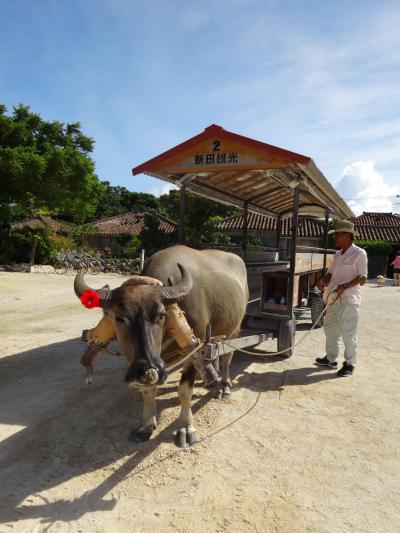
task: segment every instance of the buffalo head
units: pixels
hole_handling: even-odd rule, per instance
[[[192,287],[192,279],[189,273],[182,265],[178,264],[181,274],[181,281],[175,285],[164,287],[161,282],[145,276],[133,276],[119,287],[112,290],[104,288],[96,290],[100,299],[100,305],[108,316],[115,324],[116,335],[122,350],[130,363],[126,376],[126,381],[133,386],[140,388],[162,384],[165,380],[165,364],[161,357],[161,350],[166,312],[169,305],[176,302],[189,293]],[[74,289],[76,294],[79,298],[85,290],[93,290],[85,282],[82,270],[75,278]]]

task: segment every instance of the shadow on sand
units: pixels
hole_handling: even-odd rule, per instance
[[[142,405],[137,392],[129,390],[123,383],[125,360],[102,355],[96,366],[93,385],[84,385],[84,371],[78,362],[84,346],[77,338],[6,357],[0,360],[0,424],[24,428],[0,442],[0,523],[37,519],[50,524],[56,521],[68,522],[78,519],[87,512],[112,509],[117,500],[108,498],[115,487],[126,477],[135,475],[149,467],[139,465],[156,450],[162,442],[171,442],[175,422],[157,433],[148,442],[132,443],[127,439],[134,421],[140,418]],[[317,373],[316,367],[265,373],[246,372],[247,367],[256,361],[268,367],[282,357],[262,353],[260,358],[236,352],[232,366],[232,378],[237,378],[238,386],[257,391],[275,391],[289,385],[305,385],[334,377],[330,374]],[[74,478],[108,466],[125,457],[130,458],[95,488],[72,500],[46,501],[40,493]],[[176,391],[177,379],[168,386],[159,390],[157,407],[159,416],[164,409],[179,405],[177,395],[166,398],[166,394]],[[216,394],[213,389],[202,395],[194,395],[193,414],[199,411]],[[35,495],[34,504],[27,506],[21,504],[27,497]],[[175,448],[165,459],[177,453]]]

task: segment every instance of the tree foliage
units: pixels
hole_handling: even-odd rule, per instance
[[[38,238],[38,241],[35,257],[36,262],[44,264],[51,262],[57,251],[57,246],[49,229],[39,228],[32,228],[26,227],[13,231],[12,238],[9,238],[5,232],[0,232],[0,263],[12,261],[18,263],[29,263],[34,237]]]
[[[93,149],[94,141],[81,132],[79,123],[64,124],[58,121],[45,121],[38,114],[31,112],[28,106],[20,104],[14,108],[11,115],[7,115],[5,106],[0,104],[0,222],[4,224],[9,222],[15,213],[28,215],[43,209],[49,210],[66,215],[77,221],[83,221],[87,216],[95,211],[98,193],[102,192],[102,187],[94,171],[94,164],[89,155]]]
[[[159,230],[159,225],[160,221],[157,217],[153,216],[149,213],[149,214],[145,216],[144,222],[145,226],[140,233],[139,237],[142,244],[147,250],[150,253],[163,248],[169,245],[175,244],[177,241],[177,232],[169,233],[164,232]]]
[[[355,242],[356,245],[362,248],[367,252],[368,256],[389,256],[392,250],[392,246],[389,242],[382,240],[365,240],[357,239]]]
[[[9,232],[10,223],[35,214],[45,214],[78,224],[85,224],[85,230],[75,229],[75,238],[83,241],[88,222],[132,211],[158,212],[175,222],[179,222],[180,192],[175,190],[158,198],[150,194],[130,191],[124,187],[111,185],[109,181],[99,181],[95,173],[94,163],[90,156],[94,146],[94,140],[83,134],[79,123],[64,123],[57,121],[46,121],[23,104],[14,107],[12,113],[7,113],[5,106],[0,104],[0,239],[3,251],[9,250],[8,257],[20,258],[25,242],[34,237],[31,231]],[[239,209],[211,201],[195,194],[186,192],[185,239],[193,242],[228,243],[229,239],[225,234],[214,232],[215,224],[219,219],[239,213]],[[139,250],[141,245],[154,250],[177,241],[177,233],[166,234],[158,229],[159,223],[155,217],[147,216],[145,227],[138,239],[128,235],[123,243],[128,251]],[[49,246],[44,255],[53,253]],[[43,234],[41,242],[48,242]],[[41,248],[45,250],[44,243]]]
[[[185,226],[185,239],[189,241],[197,242],[214,242],[217,237],[213,228],[213,223],[219,220],[217,217],[223,218],[241,213],[238,208],[215,202],[191,192],[186,192]],[[180,191],[172,190],[168,194],[160,196],[159,200],[160,212],[169,218],[175,221],[179,221],[180,199]],[[219,234],[221,238],[219,242],[223,242],[224,238],[223,234]]]
[[[97,198],[97,204],[96,209],[91,219],[101,219],[133,211],[142,210],[152,210],[157,211],[159,208],[158,198],[149,193],[132,192],[121,186],[113,186],[107,181],[101,181],[102,189]]]

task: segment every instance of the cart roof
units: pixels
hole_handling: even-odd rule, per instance
[[[347,219],[356,217],[352,211],[331,185],[310,157],[286,150],[230,132],[217,125],[211,125],[201,133],[132,169],[133,175],[143,173],[174,184],[179,187],[185,185],[187,189],[213,200],[244,208],[247,201],[248,210],[276,217],[287,217],[291,215],[294,189],[300,180],[299,214],[318,216],[323,216],[326,208],[336,218]]]

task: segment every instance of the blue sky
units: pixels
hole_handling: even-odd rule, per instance
[[[2,19],[0,38],[0,101],[10,109],[21,101],[44,118],[69,122],[80,121],[83,132],[95,138],[96,146],[93,156],[99,178],[132,190],[159,193],[166,189],[164,183],[145,176],[131,176],[131,168],[198,133],[213,122],[231,131],[310,156],[355,211],[400,211],[400,172],[400,2],[380,0],[293,1],[243,0],[184,1],[170,0],[147,1],[107,0],[0,0]]]

